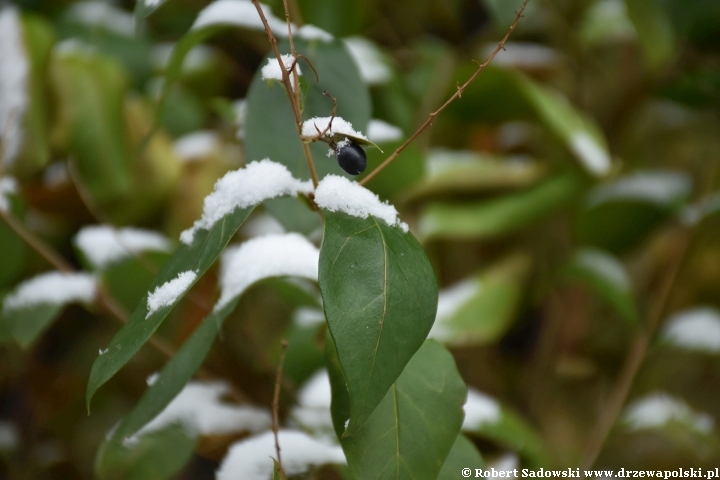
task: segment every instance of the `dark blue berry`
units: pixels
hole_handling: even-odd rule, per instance
[[[350,142],[342,146],[338,146],[337,153],[338,162],[341,168],[350,175],[357,175],[365,171],[367,164],[367,159],[365,151],[357,144],[353,142]]]

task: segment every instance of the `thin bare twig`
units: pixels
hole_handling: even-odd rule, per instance
[[[373,178],[399,156],[402,151],[409,145],[432,124],[433,120],[442,112],[454,101],[461,96],[464,91],[485,69],[500,51],[504,49],[505,44],[516,27],[529,1],[525,0],[516,14],[515,19],[498,45],[485,62],[481,64],[474,60],[472,61],[478,65],[477,69],[473,74],[465,83],[458,87],[455,93],[439,108],[430,114],[424,123],[399,147],[381,164],[366,176],[359,184],[364,185]]]
[[[281,458],[281,451],[278,439],[279,423],[279,400],[283,374],[283,368],[287,352],[287,348],[290,343],[286,340],[282,340],[281,345],[281,351],[275,384],[272,407],[273,420],[272,421],[272,427],[275,443],[275,447],[279,468],[283,477],[285,476]]]
[[[259,0],[252,0],[260,17],[270,44],[281,67],[283,81],[291,106],[295,120],[296,126],[313,184],[316,188],[319,182],[312,155],[308,144],[302,140],[302,117],[299,98],[299,87],[294,90],[289,73],[285,67],[280,52],[277,45],[277,41],[269,25],[260,5]],[[291,45],[293,45],[292,34],[290,29],[289,14],[287,8],[287,4],[285,1],[286,15],[287,19]],[[297,84],[298,80],[297,71],[293,68],[294,80]],[[294,53],[294,45],[292,49]]]

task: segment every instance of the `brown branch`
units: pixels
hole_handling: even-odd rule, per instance
[[[299,136],[314,186],[317,187],[319,182],[312,155],[308,144],[302,140],[302,117],[299,98],[299,91],[297,71],[294,67],[292,71],[297,88],[293,89],[289,73],[286,69],[282,60],[282,56],[278,48],[276,39],[269,25],[260,5],[259,0],[252,0],[260,17],[270,44],[273,50],[281,68],[283,83],[290,102]],[[290,29],[289,14],[287,10],[287,4],[285,1],[286,15],[290,38],[291,47],[294,55],[294,48]]]
[[[443,112],[451,103],[461,96],[464,91],[485,69],[500,51],[504,49],[505,44],[516,27],[529,1],[525,0],[516,14],[515,19],[508,29],[505,35],[499,43],[497,47],[490,55],[484,63],[480,64],[477,61],[473,60],[479,66],[473,74],[463,85],[459,86],[454,94],[438,109],[430,114],[424,123],[399,147],[381,164],[366,176],[359,184],[364,185],[373,178],[399,156],[401,152],[431,125],[436,116]]]
[[[279,423],[279,403],[280,391],[282,383],[283,373],[283,368],[287,352],[287,348],[289,344],[287,340],[282,340],[281,345],[281,353],[279,361],[273,396],[272,411],[273,418],[272,423],[272,427],[275,443],[275,447],[279,468],[282,475],[284,478],[285,474],[282,464],[281,455],[281,451],[278,439]]]

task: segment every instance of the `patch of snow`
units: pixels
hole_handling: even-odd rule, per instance
[[[271,480],[273,471],[273,461],[271,457],[275,457],[275,442],[273,433],[269,431],[233,444],[216,473],[216,480]],[[278,439],[282,454],[283,467],[288,476],[298,475],[307,471],[310,466],[317,466],[325,464],[346,464],[346,460],[341,447],[328,445],[317,440],[302,432],[288,429],[283,429],[278,432]]]
[[[371,216],[381,219],[390,226],[399,226],[404,232],[408,232],[408,225],[399,220],[397,210],[387,202],[381,202],[377,195],[357,183],[337,175],[327,175],[320,182],[315,192],[315,201],[318,207],[332,212],[341,211],[355,217],[364,218]]]
[[[10,201],[8,197],[11,194],[18,194],[18,184],[15,178],[8,176],[4,177],[0,177],[0,212],[8,213],[10,209]]]
[[[570,141],[570,148],[581,161],[587,170],[594,175],[602,176],[607,174],[610,170],[611,166],[611,160],[608,152],[599,145],[598,142],[585,132],[581,131],[577,131],[572,134]]]
[[[146,319],[150,317],[157,310],[162,307],[170,306],[190,287],[197,277],[197,273],[191,270],[189,271],[180,272],[176,278],[170,280],[159,286],[152,292],[148,295],[147,304],[148,311],[146,315]]]
[[[144,0],[145,6],[148,8],[155,8],[162,4],[166,0]]]
[[[282,81],[283,79],[280,63],[275,56],[267,59],[268,61],[266,65],[261,68],[262,80],[275,80]],[[291,55],[287,54],[285,55],[281,55],[283,66],[287,72],[290,72],[294,65],[294,70],[299,76],[302,75],[300,67],[296,60],[296,58]],[[294,89],[294,81],[291,75],[291,85]]]
[[[23,30],[19,10],[13,6],[6,6],[0,9],[0,64],[3,70],[0,79],[0,165],[11,166],[19,155],[23,144],[24,134],[23,123],[29,101],[28,94],[28,87],[30,68],[23,41]]]
[[[109,351],[109,350],[107,347],[106,349],[102,350],[104,349],[99,349],[99,355],[103,355]]]
[[[319,250],[303,236],[296,233],[268,235],[251,239],[238,246],[227,247],[221,258],[221,267],[219,283],[221,290],[221,295],[214,309],[219,310],[241,294],[251,285],[262,279],[280,276],[295,276],[308,278],[316,281],[318,274]]]
[[[333,35],[318,27],[310,24],[307,24],[300,27],[294,34],[297,37],[308,41],[317,40],[327,43],[332,42],[334,39]]]
[[[313,327],[321,325],[325,322],[325,316],[323,311],[319,308],[307,307],[299,307],[293,314],[292,320],[294,324],[300,327]]]
[[[230,386],[223,382],[211,382],[191,381],[183,389],[156,417],[134,434],[123,441],[126,446],[133,446],[142,436],[174,424],[182,424],[191,436],[203,435],[226,434],[246,431],[255,433],[269,428],[272,423],[272,417],[268,409],[251,406],[243,406],[222,402],[221,398],[230,392]]]
[[[304,383],[297,395],[298,405],[293,408],[291,412],[291,416],[299,425],[312,431],[319,435],[326,433],[329,441],[334,437],[332,418],[330,409],[331,405],[331,386],[327,370],[323,369],[316,373]],[[323,434],[322,438],[326,438]]]
[[[183,72],[188,72],[201,69],[209,66],[214,53],[213,48],[207,45],[199,44],[190,49],[185,56],[183,61],[182,68]],[[173,52],[177,44],[170,42],[165,42],[153,46],[150,57],[152,62],[156,69],[163,70],[167,68],[172,57]]]
[[[96,47],[88,44],[79,38],[68,38],[55,44],[54,49],[55,54],[59,56],[75,55],[82,56],[90,56],[95,55],[99,52]]]
[[[692,410],[683,400],[675,398],[665,393],[658,392],[639,399],[630,404],[625,410],[622,419],[630,430],[639,430],[660,427],[671,421],[678,421],[686,424],[699,432],[708,433],[714,429],[714,418],[707,413],[698,413]]]
[[[241,141],[244,141],[245,137],[245,129],[247,114],[247,101],[244,99],[233,102],[233,107],[235,114],[236,138]]]
[[[452,339],[455,335],[452,329],[447,324],[460,309],[470,300],[481,292],[483,288],[482,283],[476,278],[468,278],[457,283],[439,292],[437,312],[435,321],[431,330],[428,336],[441,342],[445,342]]]
[[[202,218],[196,221],[192,227],[182,232],[180,239],[185,244],[191,244],[197,231],[201,229],[208,230],[226,215],[231,213],[238,208],[247,208],[255,205],[265,200],[283,195],[295,195],[312,191],[312,181],[303,182],[294,178],[285,166],[267,159],[250,163],[244,168],[229,172],[217,181],[211,194],[206,197],[204,201]]]
[[[675,313],[668,321],[663,328],[663,338],[674,345],[692,350],[714,353],[720,352],[720,312],[714,308],[704,307],[699,307]]]
[[[97,290],[97,280],[95,276],[85,273],[66,273],[55,271],[36,276],[19,284],[12,293],[5,298],[4,303],[5,311],[31,307],[42,304],[63,305],[74,302],[82,302],[89,303],[94,300]]]
[[[665,207],[671,206],[680,199],[689,195],[692,186],[692,182],[689,176],[683,172],[661,171],[644,171],[623,177],[611,183],[600,186],[592,191],[589,195],[587,203],[590,208],[612,201],[623,200],[640,200],[656,204]]]
[[[374,43],[362,37],[351,37],[342,40],[356,65],[364,82],[370,85],[375,85],[387,83],[392,76],[392,72],[384,55]]]
[[[103,269],[112,264],[139,253],[147,251],[168,251],[172,248],[170,241],[164,236],[156,232],[129,227],[117,229],[109,225],[95,225],[82,228],[73,241],[94,268]]]
[[[264,31],[264,26],[255,6],[251,1],[245,0],[217,0],[206,7],[201,11],[192,26],[190,30],[197,30],[206,27],[218,25],[229,25],[247,29]],[[284,38],[287,37],[287,25],[284,21],[274,16],[267,5],[260,4],[262,10],[267,20],[269,26],[276,37]]]
[[[86,0],[72,5],[67,11],[67,18],[72,21],[82,24],[88,27],[98,27],[121,36],[134,37],[135,33],[135,24],[133,15],[105,1],[99,0]]]
[[[595,273],[613,285],[621,290],[628,291],[631,287],[630,280],[624,268],[621,263],[611,256],[595,249],[585,248],[577,252],[575,259],[575,263],[579,266]]]
[[[499,472],[508,472],[507,477],[515,476],[514,472],[520,464],[520,460],[517,454],[512,452],[508,452],[493,460],[495,461],[488,461],[486,469],[494,469]]]
[[[497,401],[491,397],[469,386],[466,402],[464,406],[465,416],[462,428],[465,431],[473,431],[478,429],[484,424],[493,424],[498,422],[501,417],[501,408]]]
[[[153,374],[149,375],[146,379],[146,383],[148,386],[152,386],[158,380],[160,375],[159,372],[154,372]]]
[[[403,131],[398,127],[378,119],[371,119],[368,125],[368,137],[372,142],[377,143],[390,142],[399,140],[403,138]]]
[[[517,42],[509,41],[505,43],[505,48],[499,52],[493,60],[493,65],[525,69],[535,69],[552,67],[558,64],[560,57],[556,50],[540,44],[528,42]],[[482,58],[488,58],[497,47],[497,43],[485,45],[482,49]]]
[[[19,442],[19,433],[17,428],[13,422],[2,420],[0,423],[0,451],[7,451],[12,450],[16,448]]]
[[[317,117],[304,121],[301,135],[305,138],[315,138],[321,133],[325,132],[323,137],[331,137],[335,135],[347,135],[352,137],[356,137],[367,140],[367,137],[360,132],[354,130],[351,123],[340,117]]]
[[[220,141],[219,135],[215,131],[209,130],[204,130],[191,133],[178,138],[174,143],[174,149],[177,156],[182,160],[186,162],[201,158],[209,154],[219,147]]]

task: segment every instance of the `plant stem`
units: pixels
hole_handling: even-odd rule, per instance
[[[283,477],[286,476],[282,465],[281,452],[278,439],[279,423],[279,400],[283,374],[283,368],[287,352],[287,348],[289,344],[287,340],[282,340],[281,345],[281,353],[276,378],[273,398],[272,409],[273,420],[272,421],[272,428],[274,436],[277,459],[278,464]]]
[[[294,89],[289,73],[285,67],[277,45],[277,41],[270,27],[259,3],[259,0],[252,0],[261,19],[270,44],[274,52],[282,73],[283,82],[289,99],[295,120],[299,138],[303,146],[303,150],[308,166],[313,184],[316,188],[319,183],[311,151],[307,143],[303,141],[301,137],[302,131],[302,114],[299,99],[299,86]],[[296,58],[290,25],[287,3],[285,2],[286,15],[288,28],[289,39],[291,46],[293,56]],[[295,83],[297,83],[297,74],[294,66],[293,71]]]
[[[430,114],[424,123],[399,147],[381,164],[366,176],[359,184],[364,185],[373,178],[399,156],[402,151],[409,145],[432,124],[433,120],[442,112],[454,101],[461,96],[465,89],[480,75],[499,52],[504,49],[505,44],[514,30],[523,14],[529,0],[525,0],[516,14],[515,19],[500,42],[497,47],[490,55],[484,63],[480,64],[475,62],[479,66],[473,74],[463,85],[459,85],[455,93],[439,108]]]

